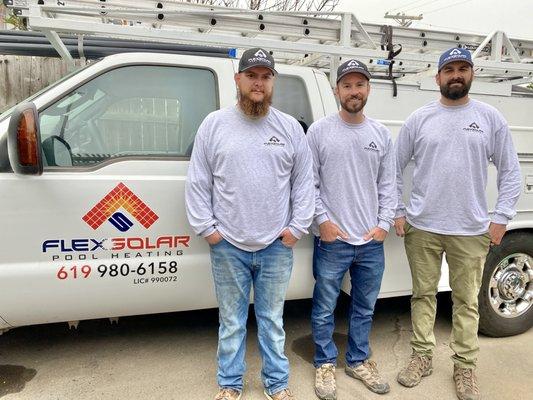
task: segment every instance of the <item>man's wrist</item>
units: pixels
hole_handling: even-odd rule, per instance
[[[377,227],[387,232],[389,232],[390,229],[393,224],[392,224],[388,221],[383,220],[379,220],[378,223]]]
[[[502,214],[494,213],[491,217],[491,222],[495,224],[502,225],[507,225],[509,221],[509,220],[506,216]]]
[[[296,229],[291,226],[289,226],[288,229],[291,234],[296,238],[294,239],[300,240],[303,235],[304,234],[300,231]]]
[[[329,220],[327,213],[324,213],[316,217],[316,221],[319,226],[326,222],[330,221]]]
[[[215,226],[211,226],[200,234],[203,238],[207,238],[207,237],[212,235],[214,233],[218,232],[218,231]]]

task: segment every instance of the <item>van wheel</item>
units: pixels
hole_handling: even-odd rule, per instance
[[[501,337],[515,335],[527,331],[533,324],[533,234],[521,232],[507,234],[500,245],[492,248],[487,257],[484,269],[482,285],[479,295],[479,310],[480,316],[479,331],[488,336]]]

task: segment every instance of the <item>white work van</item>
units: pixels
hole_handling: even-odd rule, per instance
[[[236,59],[162,54],[135,53],[109,56],[74,73],[3,114],[0,118],[0,297],[0,332],[18,326],[66,321],[76,324],[78,320],[217,307],[212,280],[208,245],[202,238],[195,236],[187,221],[184,203],[184,187],[191,150],[197,128],[207,113],[236,103],[236,90],[233,78],[237,65]],[[501,246],[493,248],[488,258],[480,296],[481,330],[493,337],[514,334],[529,329],[533,318],[533,118],[532,113],[533,97],[508,91],[497,94],[485,84],[472,87],[472,95],[499,108],[509,120],[522,168],[523,190],[518,206],[518,215],[511,223]],[[275,87],[274,106],[292,115],[306,128],[314,121],[338,110],[327,76],[314,68],[280,65]],[[373,81],[366,114],[387,124],[396,137],[402,122],[414,109],[439,97],[435,82],[422,80],[417,82],[398,82],[398,96],[393,97],[391,81]],[[386,268],[380,297],[408,295],[411,291],[411,279],[402,241],[391,232],[386,241]],[[308,235],[294,249],[294,267],[288,294],[288,300],[310,298],[314,282],[312,275],[312,240]],[[491,169],[488,188],[489,204],[494,205],[497,193],[495,171]],[[449,290],[445,264],[439,290]],[[347,280],[344,289],[349,293]]]

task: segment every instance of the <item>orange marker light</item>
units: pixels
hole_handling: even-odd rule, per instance
[[[17,138],[19,153],[19,161],[22,166],[34,166],[38,164],[37,141],[36,122],[32,110],[25,110],[23,113],[18,125]]]

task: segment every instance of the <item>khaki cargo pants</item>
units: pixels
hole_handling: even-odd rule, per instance
[[[411,341],[411,346],[415,352],[431,356],[435,345],[435,337],[433,331],[436,313],[436,295],[440,278],[443,253],[449,266],[449,280],[452,291],[453,306],[451,347],[455,354],[452,357],[454,363],[462,367],[471,368],[475,367],[479,350],[477,333],[479,320],[478,307],[478,295],[481,284],[483,268],[490,244],[490,238],[488,234],[473,236],[461,236],[437,234],[417,229],[406,222],[405,227],[405,248],[411,271],[413,286],[413,293],[411,301],[411,311],[413,334]]]

